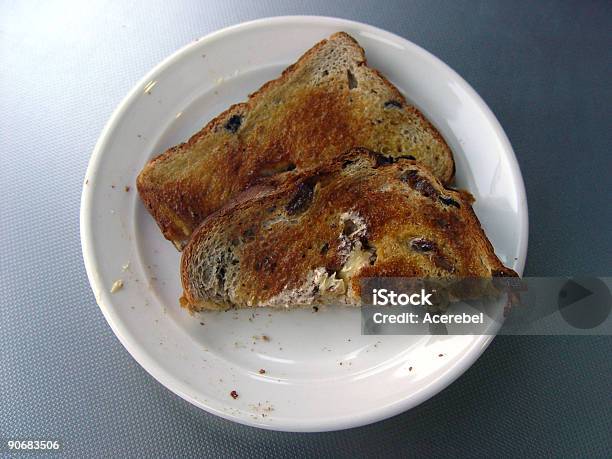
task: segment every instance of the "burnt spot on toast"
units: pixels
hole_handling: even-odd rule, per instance
[[[400,160],[404,159],[411,160],[415,160],[415,157],[411,155],[403,155],[392,157],[394,156],[388,156],[380,154],[376,154],[375,157],[376,162],[375,167],[378,167],[393,164]]]
[[[394,158],[390,156],[387,156],[380,154],[375,155],[376,167],[392,164],[394,163]]]
[[[226,122],[223,127],[228,131],[232,133],[236,133],[240,127],[242,123],[242,116],[238,115],[232,115]]]
[[[444,196],[443,195],[439,196],[439,198],[440,201],[447,206],[452,206],[458,208],[460,208],[460,204],[456,201],[450,197]]]
[[[297,190],[291,199],[287,204],[285,208],[288,215],[292,216],[303,212],[309,208],[312,202],[314,194],[314,190],[316,185],[316,179],[308,179],[298,184]]]
[[[402,108],[402,104],[400,101],[396,100],[389,100],[384,103],[384,107],[385,109],[394,108]]]

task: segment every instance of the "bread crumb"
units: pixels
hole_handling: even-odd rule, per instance
[[[264,413],[269,413],[275,410],[273,406],[270,402],[266,400],[265,402],[258,402],[257,405],[253,404],[250,404],[249,407],[251,410],[264,416],[267,415]]]
[[[126,185],[124,189],[125,189],[125,192],[129,192],[131,188],[129,188],[131,187]]]
[[[120,278],[113,283],[113,284],[110,290],[110,293],[114,293],[123,288],[123,282]]]
[[[128,270],[130,266],[130,263],[129,262],[125,263],[122,267],[122,271],[124,271],[124,272]]]

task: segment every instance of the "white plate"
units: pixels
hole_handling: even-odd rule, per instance
[[[276,75],[318,41],[341,29],[353,35],[366,50],[369,64],[381,70],[437,126],[454,152],[457,165],[457,184],[470,190],[476,197],[475,210],[502,261],[522,273],[527,245],[527,208],[523,181],[512,149],[498,121],[473,89],[443,62],[407,40],[371,26],[341,19],[316,17],[276,17],[230,27],[189,44],[152,70],[121,103],[104,129],[91,158],[82,195],[81,236],[86,268],[97,302],[114,332],[133,357],[157,380],[188,401],[212,413],[242,423],[278,430],[315,431],[342,429],[381,420],[411,408],[442,390],[470,366],[490,343],[492,336],[391,336],[383,337],[361,336],[359,310],[337,309],[314,314],[310,311],[244,311],[190,316],[177,305],[181,291],[178,273],[179,253],[165,240],[135,194],[135,177],[148,159],[188,137],[232,103],[244,100],[248,94]],[[112,295],[109,290],[116,279],[122,279],[125,287]],[[229,396],[233,389],[240,395],[236,400]]]

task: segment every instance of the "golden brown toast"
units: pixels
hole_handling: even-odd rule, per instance
[[[293,172],[250,189],[229,205],[208,217],[195,232],[182,254],[181,273],[184,294],[181,303],[192,311],[249,307],[292,307],[309,304],[359,304],[360,279],[375,277],[469,277],[516,276],[515,272],[502,266],[471,207],[472,198],[469,193],[445,188],[429,171],[412,160],[390,158],[358,147],[340,157],[337,161],[309,172]]]
[[[448,183],[453,179],[454,165],[451,151],[438,132],[415,107],[408,104],[400,92],[379,72],[367,66],[364,51],[352,37],[341,31],[317,44],[283,72],[279,78],[265,84],[244,103],[234,105],[214,119],[185,143],[175,146],[148,163],[137,178],[137,187],[144,204],[156,220],[165,237],[181,249],[200,222],[240,193],[264,178],[295,169],[299,171],[326,164],[352,147],[363,146],[391,156],[412,156],[444,183]]]

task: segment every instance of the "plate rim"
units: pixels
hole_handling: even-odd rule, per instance
[[[307,432],[333,431],[361,426],[392,417],[417,406],[440,392],[451,384],[474,364],[494,339],[495,335],[480,335],[467,352],[466,356],[433,383],[423,388],[415,397],[397,402],[364,415],[348,418],[340,416],[321,421],[319,426],[298,424],[286,425],[272,424],[238,417],[209,405],[181,390],[178,378],[169,373],[135,343],[128,330],[114,316],[112,309],[104,305],[112,302],[109,294],[99,280],[99,274],[92,248],[92,229],[88,224],[92,210],[93,190],[84,183],[81,195],[80,216],[80,234],[82,253],[88,279],[98,305],[114,334],[135,361],[155,379],[172,392],[188,402],[210,413],[235,422],[261,428],[283,431]],[[357,21],[335,17],[307,15],[267,17],[240,23],[214,31],[183,46],[156,65],[136,83],[115,109],[101,132],[89,160],[85,177],[93,177],[102,160],[104,151],[110,135],[127,109],[140,94],[143,86],[193,48],[238,31],[245,32],[252,28],[277,24],[322,24],[337,27],[357,27],[377,35],[409,45],[414,51],[442,66],[462,85],[490,123],[503,148],[507,153],[506,157],[519,199],[519,213],[524,211],[525,223],[518,237],[518,258],[515,270],[522,276],[525,264],[528,244],[529,224],[527,198],[523,179],[516,156],[508,138],[501,125],[489,107],[468,82],[443,61],[420,46],[405,38],[375,26]]]

